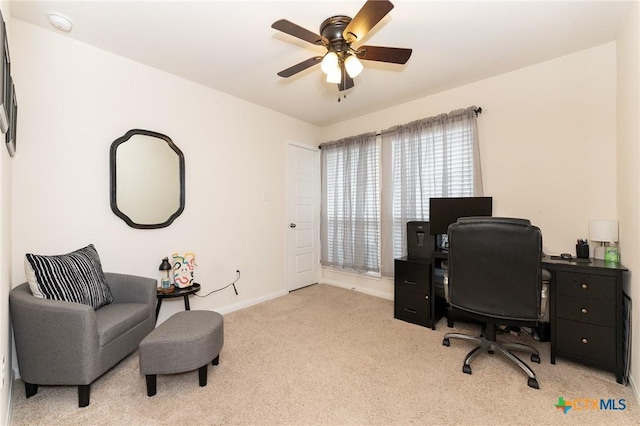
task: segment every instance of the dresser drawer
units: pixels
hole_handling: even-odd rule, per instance
[[[404,261],[395,261],[395,274],[394,282],[396,289],[430,293],[431,267],[429,263],[412,262]]]
[[[560,355],[564,354],[571,355],[611,365],[616,365],[615,329],[573,321],[562,319],[557,319],[556,324],[556,339],[557,351]]]
[[[394,318],[425,326],[431,326],[430,321],[430,301],[426,293],[420,293],[409,291],[395,289],[394,296]]]
[[[603,300],[615,302],[616,288],[616,280],[614,277],[562,271],[556,272],[556,294],[586,298]]]
[[[614,302],[606,302],[594,299],[581,298],[562,295],[556,296],[556,317],[560,318],[609,327],[615,327],[615,323],[616,315]]]

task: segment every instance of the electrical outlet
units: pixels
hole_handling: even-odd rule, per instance
[[[0,389],[1,391],[4,387],[5,381],[5,356],[3,355],[1,360],[0,375]]]

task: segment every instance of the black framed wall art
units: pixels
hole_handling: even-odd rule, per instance
[[[7,132],[9,125],[9,113],[10,111],[8,93],[10,85],[9,83],[10,75],[10,62],[7,37],[5,23],[0,11],[0,59],[2,63],[0,65],[0,83],[2,84],[0,92],[0,132],[3,133]]]
[[[1,59],[0,70],[0,132],[5,134],[5,140],[8,152],[11,157],[15,156],[16,148],[17,107],[15,88],[11,74],[11,64],[5,23],[0,11],[0,61]]]
[[[15,92],[15,87],[13,83],[13,80],[10,76],[9,87],[9,93],[8,97],[9,101],[7,102],[9,109],[9,117],[8,115],[9,126],[7,131],[5,135],[5,139],[8,151],[11,157],[15,156],[16,148],[16,139],[17,117],[17,104]]]

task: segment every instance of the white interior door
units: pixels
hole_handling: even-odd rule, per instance
[[[287,212],[288,216],[287,229],[287,274],[289,291],[313,284],[318,282],[319,272],[319,231],[320,209],[320,192],[319,151],[315,149],[289,144],[287,148]]]

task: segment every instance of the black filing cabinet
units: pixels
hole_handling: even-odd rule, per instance
[[[590,263],[581,265],[577,264],[570,265],[545,262],[544,267],[552,272],[551,291],[551,363],[555,364],[555,357],[558,356],[595,367],[614,372],[618,382],[622,384],[625,373],[625,338],[624,334],[625,322],[623,303],[622,274],[626,270],[622,265],[591,259]]]
[[[435,329],[434,319],[432,313],[433,306],[432,293],[432,263],[431,259],[411,259],[404,257],[395,259],[394,264],[395,269],[394,288],[394,318],[427,327],[431,327]]]

